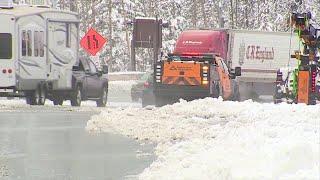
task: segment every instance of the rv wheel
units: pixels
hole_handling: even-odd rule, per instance
[[[40,92],[40,88],[38,88],[34,91],[34,95],[35,105],[41,105],[39,103],[41,100],[40,101],[41,97]]]
[[[38,88],[39,90],[39,99],[37,101],[39,106],[40,105],[44,105],[46,100],[46,87],[43,85],[42,85]]]
[[[26,100],[27,104],[32,105],[38,105],[39,100],[40,96],[40,92],[38,87],[36,90],[28,92],[27,94],[26,92]]]
[[[74,106],[80,106],[81,104],[82,97],[81,88],[80,86],[77,86],[73,93],[71,100],[71,105]]]
[[[27,93],[26,98],[26,103],[30,105],[36,105],[36,102],[34,97],[32,93]]]

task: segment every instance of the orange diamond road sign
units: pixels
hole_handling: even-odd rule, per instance
[[[107,40],[92,28],[85,34],[85,36],[81,39],[80,44],[82,48],[83,48],[89,53],[94,56],[98,53],[107,41]]]

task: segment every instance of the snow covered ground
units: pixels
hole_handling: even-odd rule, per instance
[[[155,151],[157,158],[138,178],[149,180],[164,179],[203,179],[313,179],[320,179],[320,105],[315,106],[279,104],[262,104],[250,101],[240,102],[226,102],[219,99],[208,98],[190,102],[182,101],[178,103],[160,108],[148,107],[143,109],[134,107],[102,110],[101,114],[93,116],[87,125],[87,130],[92,133],[103,132],[119,133],[137,139],[143,143],[147,142],[158,143]]]
[[[24,99],[2,100],[0,98],[0,110],[1,112],[32,111],[36,112],[53,111],[66,111],[81,112],[85,111],[98,112],[98,113],[107,108],[116,108],[137,107],[141,107],[141,103],[123,102],[108,102],[107,106],[105,107],[97,107],[95,101],[85,101],[81,103],[81,107],[72,107],[70,101],[65,101],[63,105],[64,106],[54,106],[52,102],[47,100],[45,106],[33,106],[27,105]]]

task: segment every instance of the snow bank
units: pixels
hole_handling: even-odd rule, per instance
[[[251,179],[319,179],[320,167],[319,163],[320,133],[320,106],[293,105],[283,104],[276,105],[272,104],[261,104],[250,101],[242,102],[225,102],[220,99],[206,99],[189,102],[182,101],[176,104],[158,108],[145,108],[109,109],[104,111],[99,115],[93,116],[87,125],[87,130],[91,132],[110,132],[123,134],[141,141],[149,141],[158,143],[155,152],[158,158],[138,177],[142,179]]]

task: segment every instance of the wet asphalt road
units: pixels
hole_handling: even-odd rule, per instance
[[[90,135],[85,130],[86,123],[95,112],[71,112],[59,110],[54,110],[51,112],[35,112],[31,111],[15,112],[0,112],[0,179],[53,180],[67,180],[71,179],[80,180],[101,180],[136,179],[135,175],[141,173],[144,168],[148,167],[155,157],[152,154],[153,149],[152,145],[141,146],[136,142],[132,140],[118,135],[106,134]],[[137,152],[147,153],[147,155],[141,156],[137,156]]]

